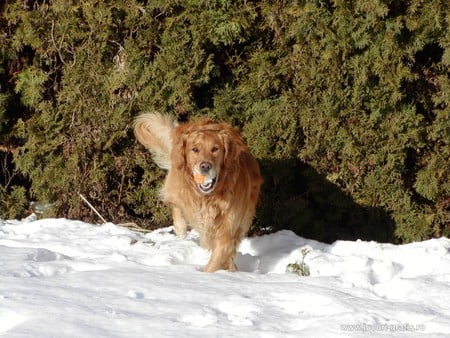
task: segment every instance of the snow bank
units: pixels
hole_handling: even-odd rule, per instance
[[[442,238],[400,246],[370,242],[339,241],[329,245],[301,238],[289,231],[244,240],[240,246],[237,262],[240,273],[221,272],[210,274],[200,272],[210,253],[200,248],[197,233],[191,232],[183,239],[174,236],[170,227],[143,234],[110,224],[99,226],[63,219],[27,220],[23,221],[0,221],[0,334],[10,337],[208,337],[214,336],[241,337],[356,336],[367,333],[374,337],[402,333],[414,338],[425,335],[446,336],[450,331],[450,239]],[[310,249],[304,260],[312,272],[308,278],[286,273],[286,266],[302,259],[301,248]]]

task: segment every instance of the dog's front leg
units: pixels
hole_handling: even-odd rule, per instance
[[[232,237],[232,236],[225,235],[215,239],[210,259],[204,270],[206,272],[214,272],[221,269],[232,271],[236,271],[237,269],[234,261],[236,254],[236,243]]]
[[[185,237],[187,233],[187,225],[184,217],[180,208],[174,206],[172,209],[172,213],[174,226],[174,230],[176,235],[181,237]]]

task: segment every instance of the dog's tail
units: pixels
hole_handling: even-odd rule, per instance
[[[134,122],[134,133],[138,141],[146,147],[151,153],[153,159],[158,166],[164,169],[170,169],[170,156],[172,148],[171,132],[173,128],[177,126],[177,123],[171,119],[168,115],[163,115],[159,113],[146,113],[137,117]]]

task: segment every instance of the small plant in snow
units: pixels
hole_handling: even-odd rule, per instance
[[[305,263],[305,259],[306,255],[310,252],[310,249],[306,248],[302,248],[301,251],[302,256],[301,261],[296,261],[295,263],[291,263],[286,266],[286,272],[289,273],[294,273],[299,275],[300,276],[310,276],[310,270],[309,266]]]

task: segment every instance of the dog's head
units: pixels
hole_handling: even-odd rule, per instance
[[[187,178],[195,184],[199,192],[203,194],[210,194],[235,168],[238,162],[238,158],[240,151],[245,145],[238,133],[232,127],[227,124],[223,123],[218,124],[208,119],[202,119],[194,123],[181,125],[174,129],[172,134],[173,146],[171,157],[174,169],[183,171]]]

